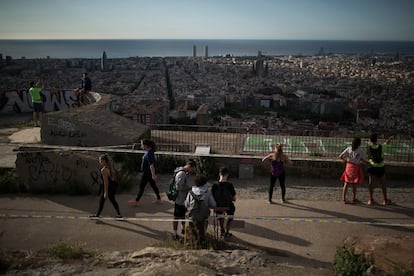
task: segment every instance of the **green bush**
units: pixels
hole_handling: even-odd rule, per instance
[[[354,276],[363,275],[364,272],[366,272],[370,265],[368,261],[361,255],[356,255],[352,252],[350,252],[343,247],[337,247],[334,261],[333,266],[336,273],[343,276]]]
[[[177,167],[184,166],[188,158],[184,156],[168,155],[157,155],[157,172],[161,174],[173,174],[174,171]]]
[[[49,248],[49,252],[51,256],[60,258],[61,259],[77,259],[81,258],[83,254],[83,250],[81,245],[80,244],[76,244],[72,245],[61,242],[60,242],[52,244]]]
[[[197,169],[196,173],[199,174],[203,175],[207,177],[207,179],[217,179],[218,173],[218,169],[216,165],[215,159],[210,157],[203,157],[197,156],[193,158],[196,161],[197,165]]]

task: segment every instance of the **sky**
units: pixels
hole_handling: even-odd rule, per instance
[[[414,0],[0,0],[0,39],[291,39],[334,40],[395,40],[414,41]]]

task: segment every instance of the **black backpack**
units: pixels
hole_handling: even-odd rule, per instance
[[[383,161],[382,150],[382,146],[380,145],[379,144],[377,148],[375,148],[375,149],[370,146],[369,147],[369,155],[375,164],[376,163],[381,163]]]
[[[179,170],[175,172],[173,177],[170,180],[168,184],[168,191],[166,192],[167,198],[171,201],[175,201],[178,195],[178,192],[177,187],[175,181],[176,176],[178,172],[182,171],[186,171],[184,170]]]

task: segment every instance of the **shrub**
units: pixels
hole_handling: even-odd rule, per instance
[[[57,257],[61,259],[76,259],[81,258],[83,254],[83,250],[81,245],[80,244],[76,244],[72,245],[61,242],[60,242],[52,244],[49,248],[49,252],[51,256]]]
[[[349,251],[343,247],[337,247],[334,261],[333,266],[336,273],[343,276],[350,276],[363,275],[364,272],[366,272],[370,265],[368,261],[361,255],[356,255],[352,252]]]
[[[210,157],[203,157],[197,156],[193,159],[197,162],[197,172],[195,173],[203,175],[207,177],[207,179],[213,179],[217,178],[218,173],[218,169],[216,165],[215,159]]]

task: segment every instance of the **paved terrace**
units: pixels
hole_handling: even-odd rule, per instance
[[[232,179],[238,193],[236,216],[244,222],[244,227],[233,230],[232,242],[249,245],[251,249],[259,246],[275,252],[281,262],[297,265],[304,265],[316,267],[330,267],[337,247],[346,237],[367,234],[386,236],[397,236],[412,235],[414,231],[414,204],[412,179],[401,181],[389,181],[389,197],[394,203],[388,206],[375,205],[371,206],[366,205],[367,193],[365,185],[358,189],[359,204],[353,205],[345,205],[340,202],[341,184],[337,178],[316,178],[287,176],[287,204],[277,203],[280,191],[277,187],[274,196],[276,204],[266,204],[268,177],[256,177],[252,179]],[[46,248],[48,244],[59,241],[84,244],[86,249],[106,251],[119,250],[138,250],[170,237],[173,206],[171,202],[165,200],[163,205],[155,205],[151,203],[154,196],[149,186],[138,207],[128,206],[127,201],[135,196],[139,187],[135,186],[131,191],[118,194],[117,198],[125,220],[113,220],[114,212],[110,203],[107,201],[103,212],[104,219],[99,221],[91,220],[86,217],[97,209],[99,199],[97,195],[83,196],[49,195],[0,195],[0,242],[1,248],[34,250]],[[13,141],[34,142],[39,141],[39,128],[15,129],[11,128],[3,129],[1,137],[2,143],[7,138]],[[164,195],[170,175],[160,175],[158,183]],[[380,192],[377,188],[375,195],[376,201],[381,202]],[[2,158],[14,155],[12,150],[9,154],[1,154]]]

